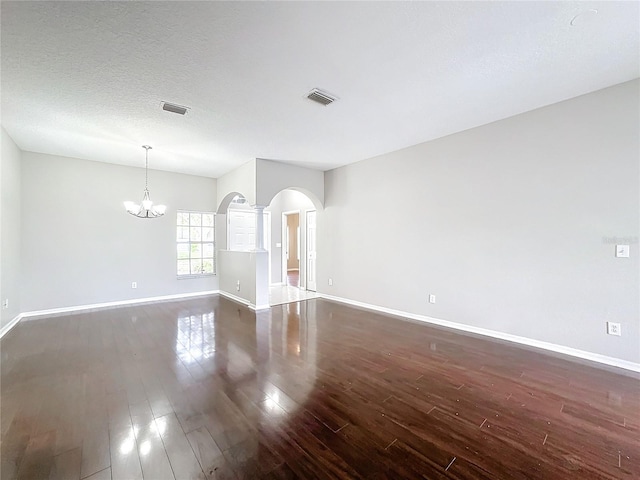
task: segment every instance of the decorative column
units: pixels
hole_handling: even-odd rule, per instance
[[[256,310],[269,308],[269,252],[265,249],[264,240],[264,206],[255,205],[254,209],[256,216],[255,235],[256,233],[255,249],[252,254],[255,267],[255,295],[254,304]]]
[[[264,206],[260,206],[256,205],[254,209],[256,213],[256,238],[255,247],[256,251],[265,251],[264,240]]]

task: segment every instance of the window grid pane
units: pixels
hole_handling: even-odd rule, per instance
[[[188,226],[189,224],[189,214],[181,212],[178,212],[177,217],[177,224],[180,225]]]
[[[189,275],[190,271],[189,260],[178,260],[177,265],[177,269],[178,275]]]
[[[191,242],[197,242],[201,241],[202,237],[202,229],[199,227],[191,227],[190,230],[190,238]]]
[[[188,227],[184,227],[178,226],[177,229],[177,240],[180,242],[185,242],[189,240],[189,229]]]
[[[191,274],[201,274],[202,272],[202,260],[200,259],[191,259]]]
[[[213,273],[213,259],[205,259],[204,258],[202,268],[203,266],[203,273],[207,273],[209,274]]]
[[[185,243],[179,243],[177,246],[177,256],[178,260],[187,259],[189,258],[189,245]]]

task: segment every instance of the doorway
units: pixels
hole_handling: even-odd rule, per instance
[[[294,212],[283,212],[283,242],[284,246],[283,251],[283,266],[282,270],[283,274],[283,285],[300,288],[300,214],[298,210]]]
[[[273,274],[270,287],[270,306],[316,298],[316,208],[311,199],[303,193],[292,189],[285,189],[277,194],[267,209],[272,212],[273,268]]]

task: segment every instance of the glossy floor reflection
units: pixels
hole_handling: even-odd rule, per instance
[[[278,286],[271,286],[269,292],[269,304],[272,306],[279,305],[317,298],[316,292],[309,291],[298,288],[299,287],[276,285]]]
[[[194,300],[141,305],[22,322],[1,341],[1,479],[103,479],[376,478],[558,478],[639,478],[640,383],[635,379],[517,347],[397,319],[317,299],[275,307],[257,314],[221,297],[208,297]]]

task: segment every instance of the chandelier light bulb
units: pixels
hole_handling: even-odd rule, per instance
[[[124,204],[126,210],[130,213],[134,213],[138,211],[140,207],[133,202],[131,201],[125,201]]]

